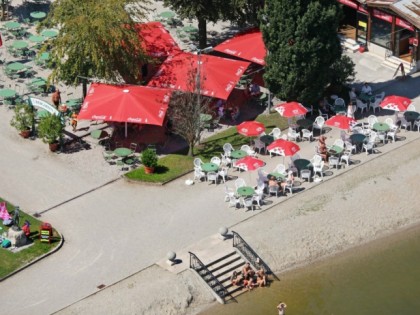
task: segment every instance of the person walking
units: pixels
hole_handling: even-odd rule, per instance
[[[52,101],[57,109],[61,102],[61,93],[59,89],[57,89],[52,95]]]

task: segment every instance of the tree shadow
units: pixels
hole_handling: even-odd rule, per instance
[[[169,171],[169,168],[165,166],[161,165],[157,165],[155,168],[154,173],[157,174],[164,174]]]

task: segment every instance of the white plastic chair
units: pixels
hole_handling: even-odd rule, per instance
[[[334,167],[338,169],[339,162],[339,158],[334,156],[330,156],[329,159],[329,165],[332,167]]]
[[[317,117],[316,117],[314,122],[313,124],[313,128],[318,129],[320,130],[320,134],[324,133],[323,132],[323,127],[325,123],[325,121],[324,117],[320,116],[319,116]]]
[[[254,150],[258,150],[258,151],[261,155],[261,150],[265,151],[266,149],[265,143],[258,139],[255,139],[254,142]]]
[[[360,100],[361,99],[357,99],[356,102],[356,106],[358,111],[360,108],[360,110],[362,114],[364,110],[367,111],[367,109],[368,105]]]
[[[348,167],[350,163],[350,159],[352,151],[348,149],[346,149],[343,153],[340,158],[340,163],[341,165],[344,161],[347,165],[347,167]]]
[[[236,190],[241,187],[246,186],[246,183],[244,179],[240,178],[239,178],[235,180],[235,186]]]
[[[235,193],[232,188],[230,188],[225,185],[225,202],[228,202],[230,199],[231,198],[235,196]]]
[[[255,201],[261,209],[261,205],[265,202],[263,200],[264,196],[263,192],[256,192],[256,194],[252,196],[253,203]]]
[[[379,103],[382,102],[385,96],[385,92],[384,91],[380,93],[375,95],[375,102],[378,98],[380,100]]]
[[[420,132],[420,120],[416,120],[415,122],[414,120],[413,129],[416,128],[417,128],[418,132]]]
[[[229,196],[229,207],[232,207],[239,208],[238,205],[240,205],[241,201],[241,199],[240,198],[235,196],[231,196],[230,198]]]
[[[396,134],[398,133],[399,127],[395,125],[393,126],[392,126],[390,130],[387,132],[386,137],[387,139],[391,138],[393,143],[394,142],[396,141]]]
[[[274,128],[273,129],[269,134],[269,135],[273,136],[273,137],[275,140],[280,139],[281,133],[281,132],[280,128],[276,128],[278,127]]]
[[[414,104],[410,104],[407,108],[407,111],[416,111],[416,108]]]
[[[285,175],[287,174],[285,165],[283,164],[278,164],[273,171],[273,172],[283,174],[281,175]]]
[[[245,172],[248,171],[247,165],[242,163],[238,163],[233,167],[236,167],[240,172],[243,171]]]
[[[246,197],[242,199],[243,206],[248,209],[252,209],[253,212],[254,210],[253,197]]]
[[[226,167],[222,167],[222,169],[218,171],[218,176],[222,178],[223,182],[225,183],[228,178],[228,168]]]
[[[404,128],[406,132],[407,131],[409,127],[411,131],[412,128],[411,123],[406,120],[404,116],[403,115],[400,119],[400,128]]]
[[[341,139],[336,139],[333,144],[335,146],[337,146],[341,148],[344,148],[344,141]]]
[[[207,181],[212,182],[217,185],[218,183],[218,173],[214,172],[208,172],[207,175]]]
[[[284,188],[284,193],[286,193],[286,190],[290,191],[291,194],[293,194],[293,181],[291,180],[287,180],[285,185]]]
[[[232,164],[232,160],[228,157],[227,157],[223,154],[221,154],[221,165],[224,166],[230,167]]]
[[[248,145],[242,145],[241,148],[241,150],[245,151],[249,156],[254,156],[254,157],[258,154]]]
[[[291,128],[288,129],[288,135],[287,133],[288,139],[295,141],[300,140],[301,136],[300,137],[300,133],[298,133],[295,129]]]
[[[195,168],[196,167],[198,168],[201,169],[201,165],[203,164],[202,160],[199,158],[195,158],[193,162]]]
[[[216,157],[212,157],[210,161],[210,162],[215,164],[219,166],[221,165],[221,160],[220,158],[215,156]]]
[[[226,157],[230,157],[231,151],[235,150],[234,149],[233,147],[230,143],[226,143],[223,145],[223,149]]]
[[[398,126],[395,124],[393,119],[389,117],[387,118],[386,118],[384,122],[390,127],[391,130],[393,128],[396,127]]]
[[[351,142],[347,141],[345,143],[345,148],[346,150],[350,150],[352,152],[356,153],[357,149],[357,146],[352,144]]]
[[[382,103],[382,99],[378,98],[375,98],[375,101],[369,105],[370,109],[375,113],[377,108],[380,111],[382,108],[380,106],[381,101]]]
[[[300,171],[300,178],[303,180],[307,180],[309,183],[311,180],[311,171],[307,169],[304,169]]]
[[[324,161],[322,161],[318,164],[313,164],[313,171],[315,176],[318,173],[320,173],[322,179],[323,177],[323,171],[324,165]]]
[[[369,153],[370,150],[373,153],[375,145],[376,145],[376,140],[371,138],[369,138],[368,142],[364,143],[363,143],[362,147],[364,151],[365,150],[367,156]],[[376,136],[375,137],[376,139]]]
[[[275,196],[278,197],[279,191],[279,186],[275,185],[277,186],[269,186],[268,188],[268,192],[270,196],[273,194],[277,195]]]
[[[204,178],[206,178],[206,174],[198,168],[195,168],[194,171],[194,180],[200,180]]]
[[[323,159],[321,158],[323,157],[317,154],[315,155],[314,155],[312,159],[310,161],[312,165],[319,165],[322,161]]]
[[[374,124],[378,122],[378,118],[374,115],[370,115],[367,120],[368,120],[369,127],[372,129]]]
[[[307,129],[302,129],[302,142],[305,138],[306,139],[311,142],[313,139],[313,132]]]

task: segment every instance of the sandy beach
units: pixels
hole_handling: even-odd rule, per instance
[[[398,133],[402,140],[378,147],[379,153],[368,155],[361,153],[353,157],[355,163],[345,170],[334,170],[334,175],[320,184],[303,184],[304,191],[287,198],[269,198],[270,203],[254,212],[228,208],[223,199],[224,187],[198,183],[188,188],[184,184],[185,180],[191,178],[189,174],[162,187],[132,184],[120,179],[121,171],[116,167],[108,165],[102,157],[103,148],[88,137],[83,138],[91,144],[90,149],[70,154],[52,154],[41,140],[24,140],[8,124],[13,112],[1,105],[0,112],[5,124],[0,125],[0,144],[5,150],[0,156],[0,168],[3,179],[0,184],[3,197],[31,214],[42,212],[41,219],[50,222],[63,233],[66,242],[60,251],[0,284],[4,297],[3,311],[19,314],[153,314],[196,314],[216,303],[207,286],[187,265],[188,261],[184,259],[185,270],[174,274],[158,264],[171,249],[181,256],[214,236],[219,227],[223,225],[241,234],[244,238],[277,274],[330,256],[420,223],[420,198],[417,194],[417,185],[420,172],[420,133],[411,131]],[[404,83],[391,78],[393,70],[383,69],[375,57],[366,54],[353,56],[358,63],[356,84],[366,79],[378,90],[408,96],[418,102],[418,75],[411,77]],[[309,158],[313,155],[313,145],[306,142],[302,144],[302,156]],[[80,89],[69,88],[66,97],[80,96]],[[330,142],[339,135],[338,130],[331,130],[327,135]],[[267,158],[268,168],[273,168],[280,160]],[[86,121],[86,133],[99,127]],[[243,177],[255,181],[255,173]],[[158,12],[163,9],[160,2],[156,2]],[[100,290],[96,287],[104,282],[105,289]]]

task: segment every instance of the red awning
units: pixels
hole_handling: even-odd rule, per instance
[[[262,37],[262,33],[258,29],[254,29],[245,33],[242,33],[235,36],[234,37],[223,42],[213,49],[220,52],[238,57],[261,65],[265,65],[266,48]]]
[[[143,86],[125,85],[110,85],[98,83],[93,83],[90,87],[78,115],[78,119],[87,120],[98,120],[122,122],[157,125],[161,126],[165,117],[170,97],[171,91],[164,89],[157,89]]]
[[[166,57],[174,51],[179,51],[180,49],[176,42],[174,40],[171,35],[164,27],[160,22],[151,22],[147,23],[136,23],[136,29],[143,42],[143,48],[150,56],[157,57]]]
[[[200,71],[201,81],[200,94],[206,96],[218,98],[226,100],[247,68],[250,64],[249,62],[239,61],[208,55],[202,55],[198,56],[194,54],[181,52],[167,58],[153,78],[149,81],[148,86],[166,88],[183,91],[195,92],[196,88],[195,79],[198,69],[198,58],[201,58],[201,64]]]

